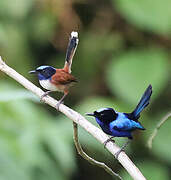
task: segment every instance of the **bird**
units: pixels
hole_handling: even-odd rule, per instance
[[[65,63],[63,68],[61,69],[57,69],[51,66],[43,65],[37,68],[36,69],[36,70],[29,71],[30,74],[36,74],[38,78],[40,84],[43,88],[47,90],[41,97],[41,99],[46,96],[51,92],[56,91],[63,92],[64,94],[60,100],[58,102],[56,106],[59,111],[59,105],[63,102],[64,98],[68,95],[70,86],[71,86],[78,81],[77,80],[71,73],[71,68],[73,57],[74,55],[79,41],[78,36],[78,32],[71,31],[71,36],[70,36],[68,45],[66,53]]]
[[[140,118],[140,114],[143,110],[149,104],[151,95],[152,95],[152,87],[153,86],[149,85],[142,96],[138,104],[134,110],[130,113],[117,112],[117,111],[112,108],[102,108],[93,112],[94,113],[87,113],[86,115],[95,117],[96,121],[100,126],[103,131],[107,134],[111,136],[111,137],[104,142],[104,147],[110,141],[114,141],[113,138],[116,137],[126,137],[129,139],[128,140],[121,148],[116,154],[115,152],[115,156],[117,159],[121,151],[123,151],[133,138],[132,136],[132,132],[137,129],[141,130],[145,130],[145,129],[138,120]]]

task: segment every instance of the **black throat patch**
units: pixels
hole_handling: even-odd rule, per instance
[[[97,117],[100,121],[105,123],[109,123],[115,120],[116,120],[116,119],[118,115],[112,108],[103,108],[105,109],[101,109],[94,112],[95,117]]]

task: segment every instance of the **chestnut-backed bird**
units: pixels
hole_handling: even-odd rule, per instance
[[[69,92],[69,88],[73,83],[77,82],[76,78],[71,74],[71,68],[73,57],[75,53],[79,41],[78,37],[78,33],[73,31],[71,34],[68,45],[66,55],[65,61],[64,68],[60,69],[57,69],[51,66],[46,66],[44,65],[39,67],[35,70],[28,72],[32,74],[37,74],[40,85],[44,88],[44,89],[49,90],[45,92],[41,98],[41,99],[45,96],[49,94],[51,92],[56,91],[63,92],[64,94],[62,98],[59,101],[57,105],[57,110],[59,107],[59,106],[63,101],[66,96]]]
[[[111,136],[108,140],[104,142],[105,147],[106,145],[109,141],[113,141],[112,138],[115,137],[128,137],[128,140],[115,155],[116,157],[117,158],[120,153],[127,145],[133,138],[132,137],[132,132],[137,129],[141,130],[145,130],[145,129],[138,121],[140,114],[143,110],[149,103],[152,92],[152,87],[150,84],[144,93],[135,109],[130,113],[117,112],[112,108],[104,108],[97,110],[92,113],[87,113],[87,115],[95,117],[96,121],[100,126],[105,133]]]

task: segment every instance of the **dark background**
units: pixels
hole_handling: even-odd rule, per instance
[[[0,0],[0,54],[6,63],[30,80],[39,86],[37,78],[27,73],[41,65],[51,65],[58,68],[63,68],[68,39],[71,31],[78,31],[80,41],[73,61],[72,72],[80,82],[74,86],[65,100],[65,104],[84,115],[87,112],[91,112],[102,107],[112,107],[118,111],[129,112],[133,110],[147,86],[152,83],[153,91],[150,105],[142,114],[140,121],[147,131],[137,131],[134,135],[134,140],[126,151],[129,156],[140,169],[147,179],[154,180],[169,180],[171,176],[171,132],[171,122],[169,121],[161,128],[150,151],[147,146],[147,141],[158,121],[170,110],[171,88],[170,72],[171,68],[170,54],[171,42],[171,0],[157,0],[153,1],[145,0],[86,0]],[[38,98],[6,75],[0,72],[0,179],[5,180],[74,180],[94,180],[113,179],[103,169],[93,166],[77,155],[73,142],[72,122],[63,115],[47,105],[40,103]],[[127,173],[114,157],[108,153],[106,149],[84,130],[79,127],[79,135],[82,146],[88,154],[96,159],[104,162],[125,179],[131,179]],[[125,142],[127,138],[116,138],[116,143],[120,145]],[[59,93],[52,93],[52,96],[58,99],[63,95]],[[97,125],[94,119],[88,117],[88,120]]]

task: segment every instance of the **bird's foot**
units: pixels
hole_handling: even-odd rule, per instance
[[[121,152],[125,150],[126,146],[131,142],[131,139],[127,139],[129,140],[121,147],[119,151],[115,153],[115,158],[118,159],[118,157]]]
[[[48,95],[51,91],[47,91],[41,96],[40,101],[43,102],[43,98]]]
[[[114,154],[115,158],[118,159],[119,154],[123,151],[125,150],[121,148],[119,151]]]
[[[104,148],[106,148],[107,143],[110,142],[115,142],[115,140],[111,139],[114,137],[111,137],[105,141],[104,144]]]
[[[59,108],[60,104],[63,104],[65,102],[60,100],[56,105],[56,108],[59,112]]]

